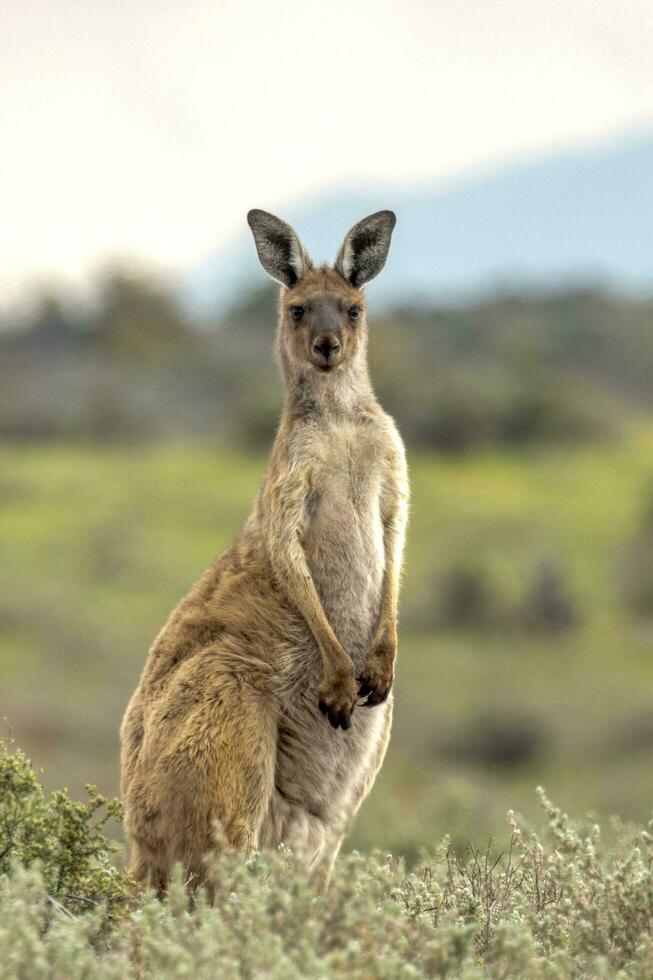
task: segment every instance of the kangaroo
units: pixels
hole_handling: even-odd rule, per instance
[[[215,844],[214,823],[219,820],[226,845],[248,852],[286,842],[324,886],[347,828],[377,776],[389,740],[397,633],[397,600],[408,503],[408,487],[404,448],[394,422],[377,403],[368,376],[366,311],[363,286],[384,268],[396,216],[390,211],[377,212],[355,225],[346,236],[333,267],[314,267],[293,228],[271,214],[253,209],[247,217],[263,269],[281,284],[276,347],[286,389],[285,405],[269,464],[251,514],[232,546],[207,569],[156,637],[122,723],[122,784],[133,877],[164,891],[173,863],[179,861],[195,884],[204,878],[203,859]]]

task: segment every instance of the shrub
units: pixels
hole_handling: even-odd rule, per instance
[[[121,808],[118,800],[108,801],[98,794],[93,786],[87,786],[88,803],[73,802],[65,789],[46,796],[29,761],[20,750],[13,751],[10,745],[0,739],[0,875],[6,875],[17,866],[29,867],[37,863],[41,869],[43,885],[50,905],[64,910],[67,914],[76,915],[92,909],[102,909],[110,921],[121,912],[128,894],[128,882],[111,861],[111,857],[118,849],[103,832],[108,820],[121,818]]]
[[[464,730],[454,734],[447,747],[449,757],[461,762],[508,768],[532,764],[544,751],[549,741],[548,733],[539,719],[525,713],[505,708],[499,711],[491,712],[487,711],[474,719]]]
[[[538,632],[562,632],[572,628],[578,624],[580,615],[576,602],[568,587],[559,561],[553,555],[543,555],[535,564],[530,583],[517,616],[525,628]]]
[[[626,606],[636,615],[649,619],[653,613],[653,485],[649,485],[645,491],[642,509],[642,514],[638,528],[626,545],[622,561],[621,574],[621,590]]]
[[[25,757],[4,749],[2,758],[4,851],[0,880],[0,980],[52,978],[114,980],[192,976],[202,980],[277,978],[460,978],[474,980],[507,978],[649,977],[653,969],[653,830],[615,826],[610,842],[603,842],[598,826],[574,824],[539,791],[547,822],[544,834],[525,833],[513,811],[508,811],[508,847],[501,853],[492,842],[486,849],[455,853],[446,839],[411,869],[386,854],[346,854],[337,861],[330,889],[319,896],[287,848],[248,859],[225,850],[209,859],[207,872],[215,899],[200,891],[190,899],[178,871],[163,902],[147,892],[130,901],[124,877],[108,874],[108,844],[99,830],[88,826],[96,803],[73,804],[61,793],[46,800]],[[59,876],[94,903],[82,902],[67,906],[53,898]],[[107,919],[101,906],[113,903],[117,914]],[[82,878],[71,864],[72,855],[80,864]]]
[[[502,622],[505,612],[497,589],[487,570],[479,564],[464,561],[450,565],[441,575],[438,585],[439,623],[446,628],[485,628],[498,625]]]
[[[578,603],[568,584],[563,568],[555,555],[545,554],[535,558],[530,576],[520,597],[510,597],[496,576],[482,561],[468,558],[455,559],[435,575],[428,593],[413,600],[413,606],[407,605],[407,617],[411,625],[418,628],[477,629],[500,629],[505,631],[518,627],[532,632],[557,633],[572,629],[580,623],[581,615]]]

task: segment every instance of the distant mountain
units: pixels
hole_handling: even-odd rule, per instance
[[[389,207],[397,211],[398,221],[389,261],[380,279],[369,287],[378,303],[394,303],[406,299],[459,298],[499,285],[538,288],[569,281],[601,281],[620,289],[653,291],[653,131],[611,144],[560,154],[454,182],[411,186],[393,185],[334,190],[318,198],[306,200],[281,216],[293,223],[316,261],[332,260],[343,235],[352,223],[369,212]],[[184,293],[191,306],[206,309],[229,300],[239,286],[260,281],[260,273],[247,227],[229,246],[210,256],[189,276]],[[256,200],[252,206],[266,207],[267,202]]]

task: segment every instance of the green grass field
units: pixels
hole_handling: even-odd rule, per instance
[[[449,831],[459,843],[503,834],[508,807],[535,818],[534,786],[540,782],[563,808],[646,820],[653,806],[653,623],[629,614],[621,597],[623,560],[653,488],[653,427],[634,429],[627,442],[586,448],[540,450],[529,455],[493,452],[454,459],[414,454],[410,460],[413,496],[404,583],[394,734],[384,769],[356,824],[350,843],[359,847],[379,846],[411,856]],[[246,516],[266,460],[204,445],[182,444],[151,448],[0,447],[0,716],[51,786],[67,785],[75,795],[90,780],[108,795],[118,791],[118,725],[151,641],[171,609],[217,552],[226,546]],[[526,628],[514,611],[523,607],[541,562],[553,560],[559,566],[579,624],[562,632]],[[441,613],[442,597],[453,568],[473,568],[485,581],[485,618],[462,626],[447,625]]]

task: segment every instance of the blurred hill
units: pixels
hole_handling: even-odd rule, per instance
[[[48,293],[35,297],[31,313],[0,328],[0,438],[19,440],[73,439],[98,442],[179,438],[210,439],[256,448],[270,445],[281,405],[282,391],[274,356],[275,288],[271,285],[248,293],[221,318],[201,322],[189,319],[169,286],[133,269],[113,268],[99,276],[94,305],[82,308],[68,296]],[[627,416],[649,413],[653,405],[653,300],[615,295],[597,288],[558,290],[520,295],[507,292],[465,305],[406,306],[376,314],[372,300],[370,344],[373,380],[384,405],[396,417],[409,444],[442,452],[461,452],[481,446],[583,441],[615,438]]]
[[[389,305],[410,298],[433,302],[437,297],[471,295],[503,281],[515,288],[546,288],[557,282],[597,281],[637,290],[650,289],[653,282],[653,132],[644,132],[611,144],[548,156],[494,172],[467,177],[454,182],[418,186],[394,185],[336,190],[327,195],[301,202],[283,214],[298,230],[315,260],[332,260],[345,231],[363,215],[382,208],[395,208],[399,218],[389,261],[381,279],[371,285],[370,292],[380,304]],[[257,281],[260,274],[243,215],[243,232],[227,247],[208,257],[188,278],[183,294],[193,308],[205,309],[232,296],[237,288]],[[252,206],[269,207],[266,201],[252,201]]]

